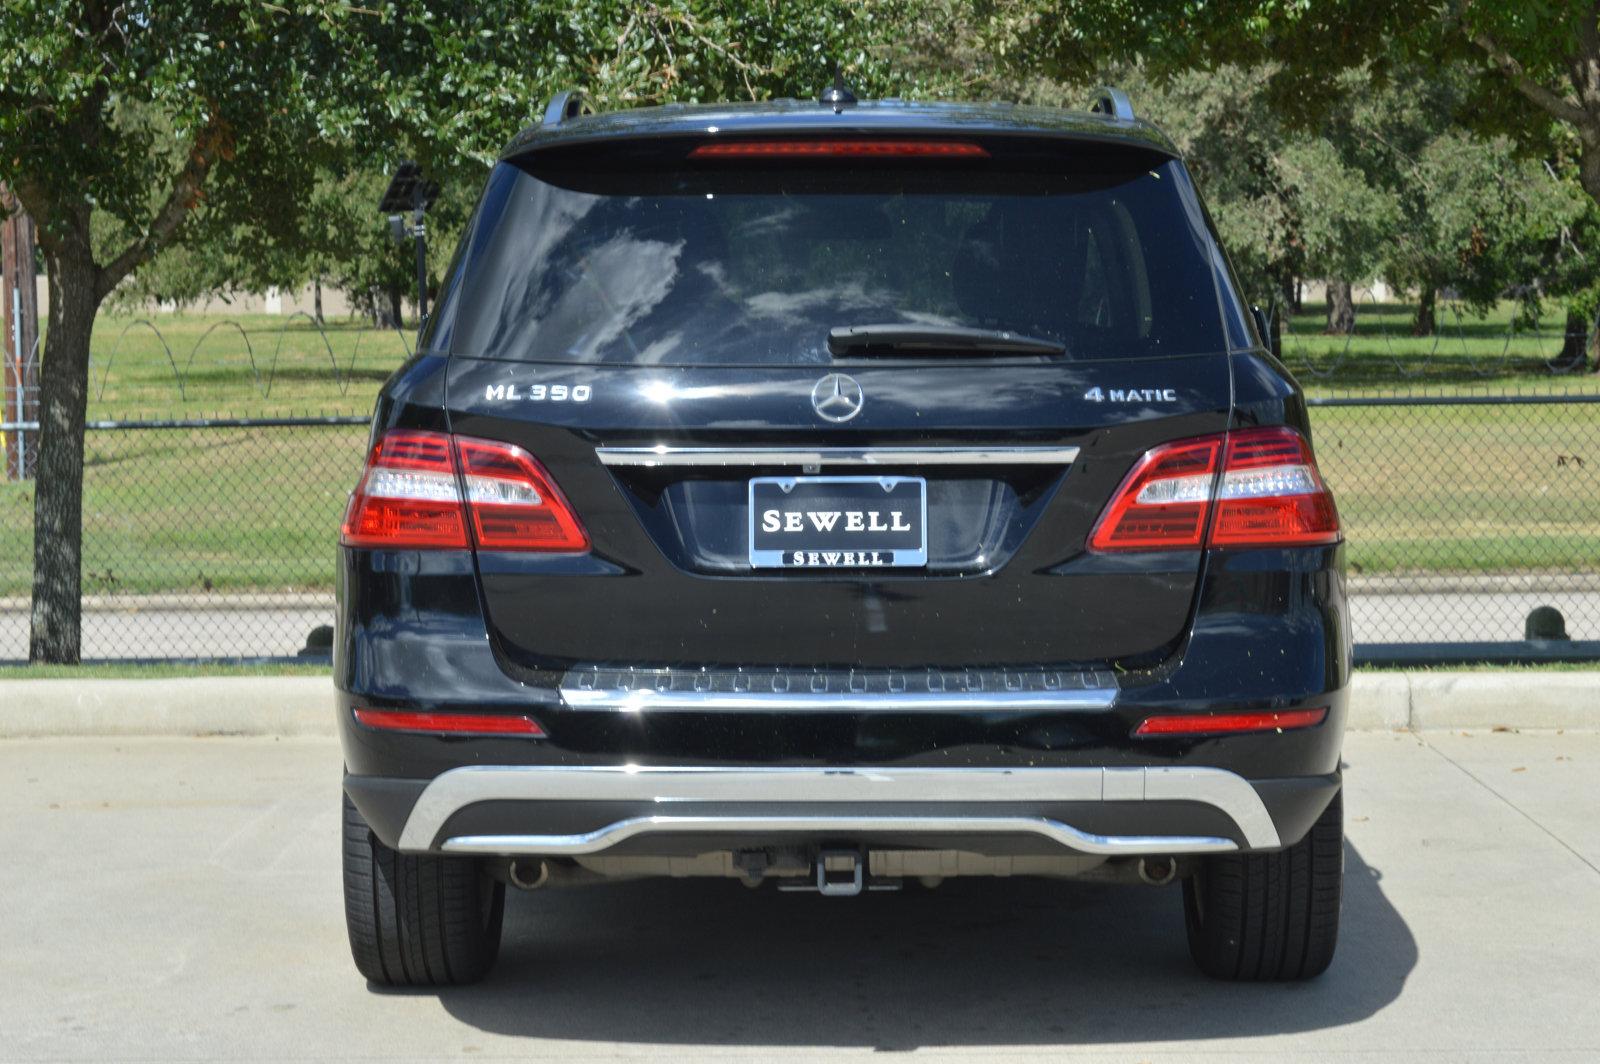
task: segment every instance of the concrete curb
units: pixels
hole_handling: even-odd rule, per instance
[[[208,735],[289,736],[334,735],[333,690],[329,678],[314,676],[131,679],[29,679],[0,681],[0,738],[71,736],[185,736]]]
[[[41,679],[0,681],[0,738],[87,736],[331,736],[336,732],[330,680],[314,677],[220,677],[100,680]],[[1600,730],[1600,671],[1563,673],[1431,672],[1362,672],[1354,677],[1347,727],[1353,731],[1486,729],[1490,728]]]

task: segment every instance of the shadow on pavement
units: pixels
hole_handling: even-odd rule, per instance
[[[504,946],[496,972],[482,985],[440,995],[452,1016],[488,1032],[541,1038],[650,1043],[875,1047],[884,1050],[980,1044],[1082,1044],[1236,1037],[1334,1027],[1362,1020],[1396,999],[1418,958],[1415,939],[1380,887],[1381,877],[1347,844],[1342,938],[1333,965],[1320,980],[1301,985],[1237,985],[1210,981],[1193,969],[1185,947],[1179,889],[1000,880],[952,881],[939,888],[845,899],[749,890],[733,882],[639,882],[509,897]]]

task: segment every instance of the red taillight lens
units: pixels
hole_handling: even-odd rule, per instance
[[[381,437],[369,457],[367,468],[347,510],[340,541],[348,546],[405,549],[465,549],[470,545],[465,515],[470,510],[473,536],[481,549],[511,551],[581,552],[589,549],[589,539],[568,504],[542,466],[523,449],[507,443],[412,430],[394,430]],[[467,506],[463,507],[460,483],[466,486]],[[460,462],[461,482],[457,481],[456,462]]]
[[[1134,731],[1134,736],[1202,735],[1297,729],[1312,727],[1321,724],[1327,716],[1327,708],[1314,708],[1276,712],[1213,714],[1177,714],[1152,716],[1145,719]]]
[[[518,715],[445,713],[357,708],[353,712],[355,719],[365,726],[380,730],[442,734],[509,735],[541,738],[546,735],[541,726],[530,717]]]
[[[437,433],[398,430],[386,433],[374,445],[362,478],[348,505],[340,541],[347,546],[406,549],[465,549],[469,545],[451,456],[449,436]]]
[[[825,158],[829,157],[868,158],[941,157],[948,158],[987,158],[990,154],[981,146],[972,142],[911,140],[794,140],[734,141],[701,144],[688,153],[690,158]]]
[[[1311,545],[1338,542],[1340,531],[1336,508],[1304,439],[1290,428],[1245,429],[1228,434],[1162,445],[1149,451],[1129,474],[1091,534],[1088,546],[1097,552],[1196,548],[1203,544],[1220,547]],[[1204,535],[1208,516],[1212,523],[1209,536]],[[1208,513],[1215,501],[1216,515]]]
[[[1209,541],[1214,546],[1292,546],[1334,543],[1340,538],[1340,525],[1333,498],[1323,482],[1305,438],[1285,427],[1237,431],[1229,435],[1216,517]]]
[[[1222,440],[1218,437],[1162,445],[1147,452],[1131,471],[1090,537],[1090,547],[1098,551],[1198,548],[1202,543],[1210,496]]]
[[[463,437],[455,438],[468,496],[477,546],[485,550],[564,552],[588,551],[591,542],[568,504],[540,464],[523,449],[509,444]]]

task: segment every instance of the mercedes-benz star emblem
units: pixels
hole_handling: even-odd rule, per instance
[[[859,383],[847,374],[828,374],[816,383],[812,392],[812,403],[818,415],[829,422],[846,422],[859,414],[864,404],[864,395]]]

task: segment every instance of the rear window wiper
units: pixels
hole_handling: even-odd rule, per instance
[[[1058,341],[1002,330],[910,323],[887,323],[835,327],[829,331],[828,346],[833,356],[913,355],[925,353],[949,354],[1038,355],[1059,356],[1066,353],[1066,346]]]

